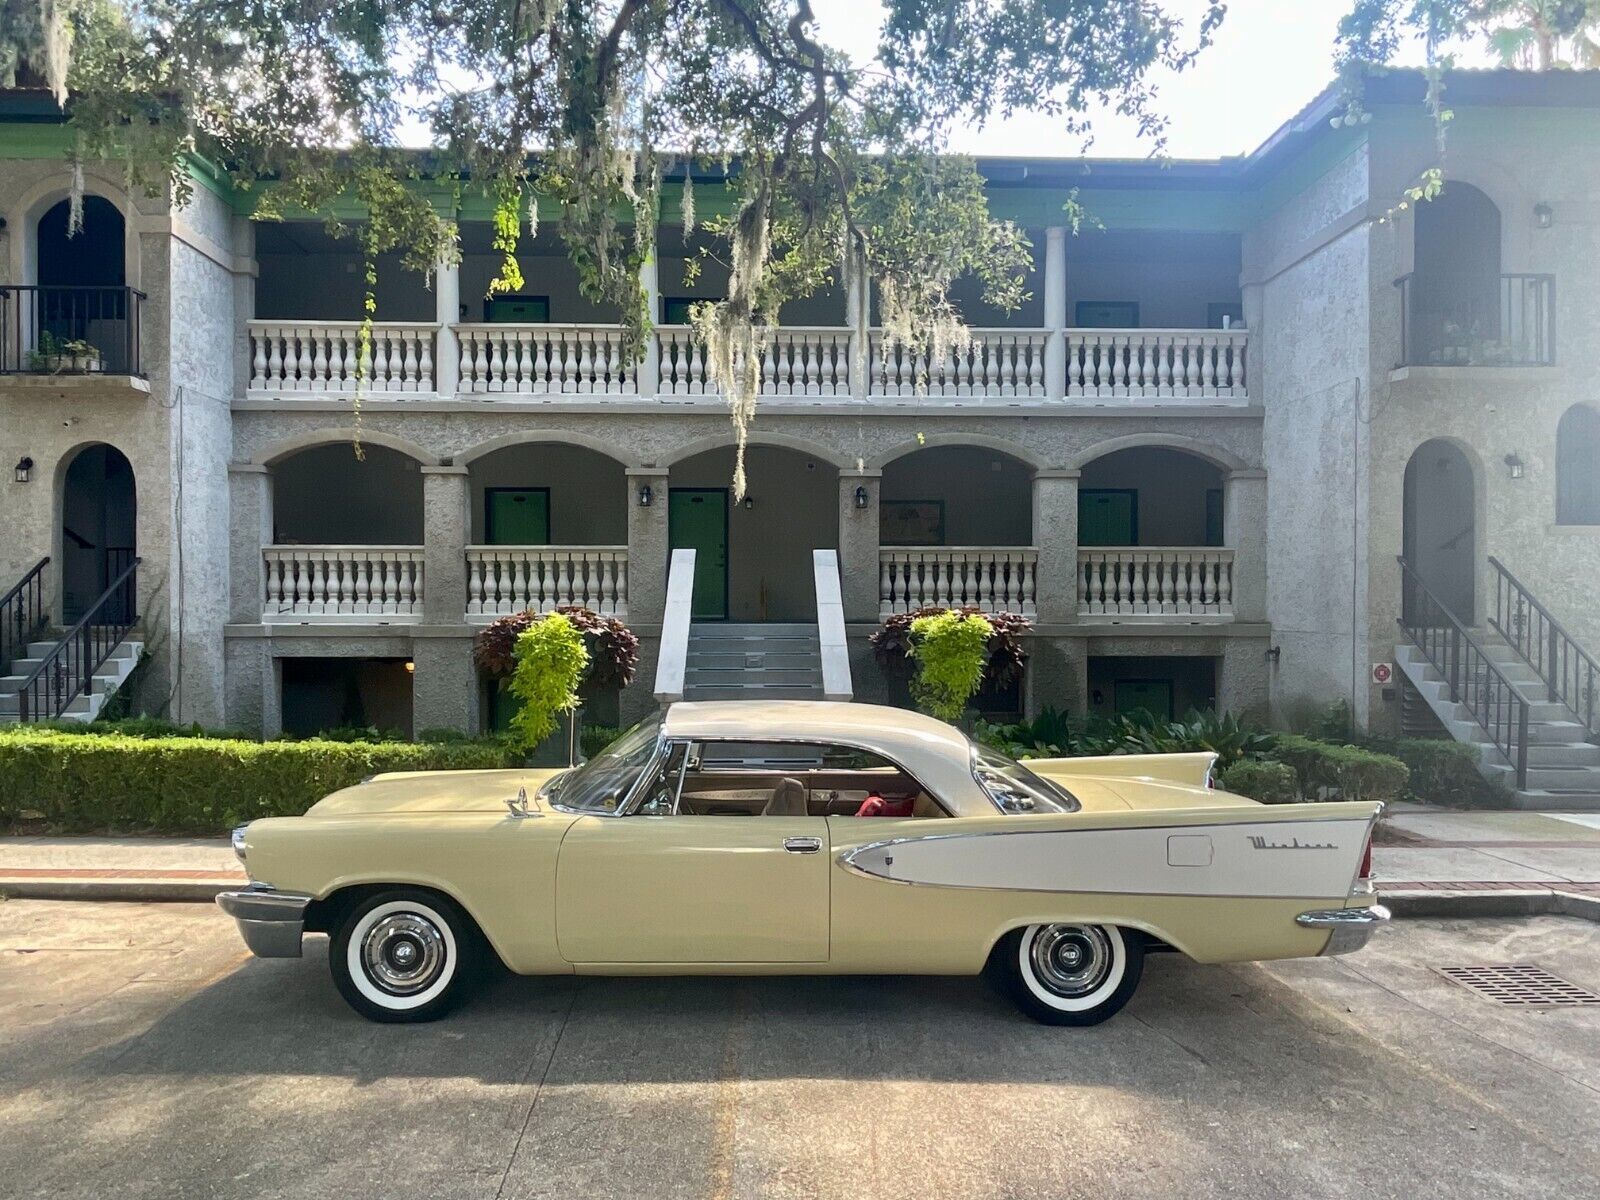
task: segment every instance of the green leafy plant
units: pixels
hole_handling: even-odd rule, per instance
[[[980,720],[974,724],[973,738],[1014,758],[1048,758],[1063,757],[1073,752],[1077,739],[1077,732],[1068,714],[1053,707],[1046,707],[1034,719],[1000,725]]]
[[[946,611],[917,618],[911,622],[910,652],[917,662],[918,670],[911,683],[912,696],[920,710],[946,721],[959,720],[969,700],[981,686],[993,625],[979,614]]]
[[[1300,798],[1299,783],[1295,769],[1286,763],[1264,759],[1242,758],[1223,769],[1216,778],[1221,789],[1267,804],[1284,804],[1297,802]]]
[[[632,680],[639,659],[639,639],[621,619],[600,615],[585,607],[566,606],[554,610],[568,618],[583,636],[590,663],[582,685],[586,688],[626,687]],[[477,634],[473,651],[475,664],[491,679],[502,680],[509,678],[515,668],[515,648],[518,637],[540,619],[537,613],[521,612],[496,619]]]
[[[555,612],[536,619],[518,636],[514,650],[515,666],[506,687],[520,703],[509,724],[526,749],[533,749],[557,728],[559,714],[575,709],[579,703],[578,690],[588,666],[589,658],[581,632],[568,616]]]
[[[1032,622],[1020,614],[1005,612],[987,612],[972,606],[951,609],[941,606],[926,606],[907,613],[891,615],[869,639],[879,666],[892,678],[910,678],[915,672],[912,651],[914,621],[952,611],[961,616],[981,616],[990,624],[991,632],[985,650],[982,684],[1004,687],[1022,678],[1028,657],[1022,636],[1032,629]]]
[[[1444,805],[1485,807],[1505,806],[1509,800],[1505,790],[1490,782],[1480,773],[1478,751],[1470,745],[1439,739],[1400,738],[1392,740],[1370,739],[1363,743],[1365,749],[1394,756],[1406,765],[1409,771],[1406,794],[1419,802]]]
[[[1302,793],[1310,797],[1333,793],[1346,800],[1392,800],[1404,795],[1409,775],[1407,765],[1397,758],[1357,746],[1320,741],[1302,735],[1287,734],[1278,736],[1271,756],[1294,767]]]
[[[1219,714],[1212,710],[1191,710],[1181,721],[1164,721],[1144,712],[1118,716],[1088,735],[1109,737],[1115,746],[1109,753],[1178,753],[1208,751],[1216,753],[1221,764],[1227,765],[1247,756],[1257,756],[1270,751],[1275,742],[1274,735],[1246,727],[1234,713]]]

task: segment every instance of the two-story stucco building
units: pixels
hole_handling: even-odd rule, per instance
[[[657,325],[643,361],[623,361],[616,315],[586,301],[556,239],[542,234],[521,246],[522,294],[487,298],[496,263],[486,200],[438,195],[460,227],[461,260],[426,279],[381,262],[370,380],[355,379],[364,271],[357,251],[314,219],[253,222],[248,198],[196,164],[194,199],[181,209],[124,192],[116,164],[87,165],[83,232],[67,237],[66,129],[39,96],[12,94],[0,115],[0,460],[0,589],[12,587],[10,641],[0,645],[0,720],[18,711],[28,674],[120,678],[83,631],[40,672],[54,637],[21,627],[40,614],[54,632],[82,623],[143,646],[142,706],[183,720],[276,733],[349,723],[477,729],[497,720],[495,696],[470,661],[474,630],[497,614],[574,602],[623,617],[644,641],[639,680],[617,700],[619,718],[643,712],[662,694],[896,694],[866,642],[886,614],[959,601],[1029,615],[1031,666],[1019,690],[983,697],[986,709],[1175,712],[1212,705],[1287,718],[1345,697],[1362,725],[1474,718],[1504,758],[1499,677],[1454,681],[1466,710],[1452,713],[1429,666],[1477,653],[1433,634],[1447,607],[1480,648],[1508,586],[1492,555],[1563,623],[1562,645],[1600,647],[1600,619],[1588,596],[1600,575],[1599,285],[1586,265],[1600,252],[1600,79],[1584,73],[1452,75],[1447,188],[1438,201],[1391,211],[1436,150],[1419,76],[1399,71],[1368,84],[1369,122],[1344,128],[1339,96],[1327,91],[1252,154],[1213,162],[984,160],[994,211],[1024,226],[1035,250],[1029,299],[1017,313],[991,312],[964,290],[971,347],[929,363],[883,343],[870,286],[843,266],[833,288],[789,309],[766,356],[745,500],[731,500],[732,428],[685,323],[690,302],[719,293],[715,266],[684,282],[703,235],[684,235],[671,186],[661,205],[660,254],[644,271]],[[1516,678],[1505,682],[1544,721],[1580,703],[1582,686]],[[1096,224],[1070,234],[1063,207],[1074,190]],[[669,603],[669,561],[693,548],[694,566]],[[34,717],[61,702],[35,679],[25,702]]]

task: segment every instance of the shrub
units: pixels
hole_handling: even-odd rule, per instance
[[[1053,758],[1065,756],[1076,741],[1071,721],[1066,712],[1047,706],[1035,718],[1011,724],[996,724],[979,720],[974,724],[973,738],[1014,758]]]
[[[993,630],[991,623],[980,615],[946,611],[914,619],[911,625],[911,652],[917,661],[917,672],[911,683],[912,696],[920,710],[944,720],[958,720],[981,684],[987,657],[987,646]]]
[[[1164,721],[1144,711],[1091,722],[1080,741],[1098,747],[1081,749],[1082,753],[1136,753],[1141,754],[1214,752],[1224,767],[1245,757],[1258,756],[1269,751],[1275,743],[1275,736],[1244,726],[1235,714],[1192,710],[1180,721]]]
[[[582,635],[589,658],[588,671],[582,683],[587,687],[625,687],[632,681],[639,659],[639,639],[619,618],[602,616],[585,607],[567,606],[555,610],[570,621]],[[507,680],[515,670],[515,649],[518,638],[540,619],[540,613],[522,612],[499,618],[480,631],[474,642],[474,661],[485,674],[496,680]]]
[[[536,619],[517,637],[514,654],[515,668],[507,686],[511,695],[521,703],[509,722],[513,733],[519,737],[525,748],[531,750],[557,729],[558,716],[579,706],[578,689],[586,673],[589,659],[582,634],[572,620],[562,613],[552,613]]]
[[[1263,759],[1241,758],[1222,770],[1217,779],[1219,786],[1225,790],[1267,804],[1283,804],[1296,802],[1301,798],[1295,769],[1286,763]]]
[[[1016,682],[1023,675],[1028,655],[1021,636],[1033,627],[1029,619],[1019,614],[1007,612],[987,613],[973,606],[950,609],[939,606],[928,606],[906,613],[890,615],[870,639],[876,660],[887,676],[904,679],[914,674],[912,625],[917,620],[950,612],[963,616],[979,616],[987,620],[992,630],[986,646],[986,654],[981,683],[1002,688]]]
[[[1395,757],[1356,746],[1319,741],[1302,735],[1279,735],[1271,752],[1272,757],[1293,767],[1297,774],[1303,795],[1314,796],[1324,791],[1337,792],[1342,799],[1389,801],[1403,796],[1409,774],[1406,764]]]
[[[504,739],[483,739],[463,744],[420,745],[409,743],[332,742],[323,740],[261,742],[193,736],[139,737],[115,733],[75,733],[30,728],[0,731],[0,825],[12,825],[26,814],[37,814],[54,827],[69,831],[134,831],[218,835],[242,821],[265,816],[298,815],[326,794],[379,772],[405,770],[483,769],[521,766],[522,752]]]
[[[622,730],[616,727],[601,725],[584,725],[580,728],[579,737],[580,752],[585,759],[592,758],[603,750],[621,734]]]
[[[1394,740],[1371,740],[1366,743],[1367,748],[1392,755],[1406,764],[1410,773],[1406,794],[1417,800],[1428,803],[1451,805],[1502,806],[1508,801],[1503,791],[1480,774],[1478,752],[1471,746],[1447,740],[1402,738]]]

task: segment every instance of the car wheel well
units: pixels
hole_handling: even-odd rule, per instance
[[[449,903],[469,924],[482,950],[498,959],[499,955],[471,912],[456,897],[439,888],[404,882],[382,882],[350,885],[336,890],[308,905],[305,915],[305,931],[330,934],[337,930],[352,910],[366,898],[387,891],[402,889],[431,895]]]

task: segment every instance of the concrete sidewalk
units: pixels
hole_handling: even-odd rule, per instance
[[[1375,839],[1374,868],[1381,896],[1403,911],[1480,908],[1508,911],[1566,911],[1538,899],[1564,895],[1590,898],[1600,907],[1600,815],[1460,811],[1396,805],[1385,814]],[[208,901],[220,890],[242,886],[247,880],[226,839],[138,837],[29,837],[0,838],[0,893],[21,898]]]

